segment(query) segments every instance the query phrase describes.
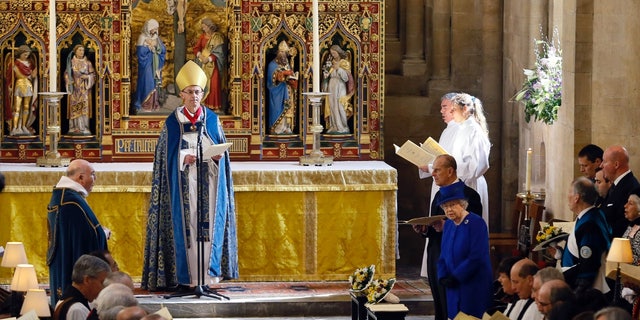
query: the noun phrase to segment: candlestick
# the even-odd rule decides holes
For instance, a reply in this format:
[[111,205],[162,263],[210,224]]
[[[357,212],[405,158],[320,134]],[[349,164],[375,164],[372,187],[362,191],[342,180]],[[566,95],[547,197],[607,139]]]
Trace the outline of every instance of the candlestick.
[[55,0],[49,0],[49,92],[57,92],[57,80],[56,73],[57,69],[56,34],[56,17]]
[[312,42],[313,64],[312,66],[313,70],[313,92],[321,92],[320,87],[320,67],[319,44],[319,23],[318,4],[318,0],[312,0],[312,16],[313,24],[312,22],[313,30],[312,34],[313,36]]
[[525,186],[525,191],[530,193],[531,189],[531,183],[532,163],[532,153],[533,153],[531,148],[528,148],[527,152],[526,161],[526,165]]

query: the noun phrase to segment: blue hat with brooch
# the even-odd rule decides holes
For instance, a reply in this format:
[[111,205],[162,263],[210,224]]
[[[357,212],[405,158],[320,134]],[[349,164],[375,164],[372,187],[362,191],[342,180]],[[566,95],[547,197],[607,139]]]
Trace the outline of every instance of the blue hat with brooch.
[[445,203],[450,201],[463,199],[467,199],[464,193],[465,184],[461,181],[457,182],[447,186],[441,187],[439,191],[440,192],[440,196],[436,205],[440,206]]

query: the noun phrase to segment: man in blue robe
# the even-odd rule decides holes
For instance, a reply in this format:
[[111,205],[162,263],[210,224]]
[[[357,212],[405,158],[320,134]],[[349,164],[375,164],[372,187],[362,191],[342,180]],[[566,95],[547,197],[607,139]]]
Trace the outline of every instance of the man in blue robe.
[[567,282],[575,291],[582,292],[589,288],[594,287],[604,293],[608,292],[610,288],[605,281],[604,274],[600,272],[603,255],[607,253],[610,245],[611,230],[602,211],[594,206],[598,196],[593,182],[585,177],[580,177],[572,182],[569,194],[569,207],[576,216],[576,222],[573,230],[570,234],[562,256],[561,265]]
[[[206,86],[207,78],[203,70],[192,61],[188,61],[177,75],[176,82],[180,89],[184,104],[168,116],[159,137],[155,153],[151,195],[145,249],[141,288],[152,290],[172,288],[178,286],[195,286],[212,284],[222,279],[234,279],[238,277],[237,241],[233,185],[228,151],[210,158],[197,159],[201,148],[206,150],[213,145],[225,143],[226,139],[217,115],[200,103]],[[198,252],[199,246],[204,246],[204,266],[198,266]],[[204,267],[205,274],[198,273],[198,267]]]
[[49,273],[52,305],[54,306],[72,283],[72,272],[74,264],[81,255],[100,250],[107,250],[107,236],[94,213],[85,199],[92,190],[95,180],[95,171],[90,163],[81,159],[76,159],[70,163],[65,175],[60,180],[54,188],[48,208],[49,245],[47,255],[47,263],[49,267]]

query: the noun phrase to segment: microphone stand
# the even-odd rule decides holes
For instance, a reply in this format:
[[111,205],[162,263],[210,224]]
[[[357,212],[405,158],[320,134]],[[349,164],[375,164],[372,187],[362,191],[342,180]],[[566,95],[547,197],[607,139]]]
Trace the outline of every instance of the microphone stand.
[[[202,121],[198,130],[197,143],[197,155],[196,162],[197,174],[196,178],[197,190],[197,225],[196,229],[197,235],[197,261],[198,265],[197,274],[198,285],[193,288],[193,291],[187,292],[177,292],[169,295],[165,295],[164,298],[167,299],[178,297],[194,296],[198,298],[204,296],[221,300],[223,299],[230,300],[228,296],[223,295],[212,289],[205,283],[205,275],[206,271],[205,262],[205,237],[209,230],[201,227],[202,223],[203,202],[204,197],[209,196],[207,187],[206,191],[202,182],[207,178],[209,165],[203,158],[203,153],[202,138],[204,134],[204,121]],[[214,222],[211,220],[210,225]]]

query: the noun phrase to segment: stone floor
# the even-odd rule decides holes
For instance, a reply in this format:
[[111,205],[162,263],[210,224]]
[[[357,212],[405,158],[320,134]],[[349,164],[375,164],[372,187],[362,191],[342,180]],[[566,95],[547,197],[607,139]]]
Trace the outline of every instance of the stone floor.
[[[244,282],[222,283],[213,287],[216,292],[230,298],[229,300],[193,295],[167,299],[165,294],[145,293],[137,295],[141,304],[147,311],[154,312],[163,307],[167,307],[173,317],[180,318],[223,318],[227,319],[240,318],[274,317],[283,318],[289,317],[314,319],[340,317],[351,317],[351,298],[347,289],[348,285],[346,281],[332,281],[330,282]],[[409,315],[424,316],[431,314],[433,309],[430,289],[423,279],[398,279],[391,292],[400,298],[400,302],[406,305],[409,310]]]
[[[321,319],[336,320],[351,319],[351,298],[349,294],[347,281],[324,281],[322,282],[223,282],[212,287],[214,291],[229,298],[228,300],[192,295],[184,297],[166,299],[166,294],[159,293],[139,292],[138,297],[142,307],[151,313],[165,306],[174,318],[224,319]],[[395,284],[391,292],[399,298],[401,303],[405,304],[409,310],[407,319],[432,319],[433,309],[433,302],[430,289],[425,279],[421,278],[412,272],[408,273],[398,272]]]

